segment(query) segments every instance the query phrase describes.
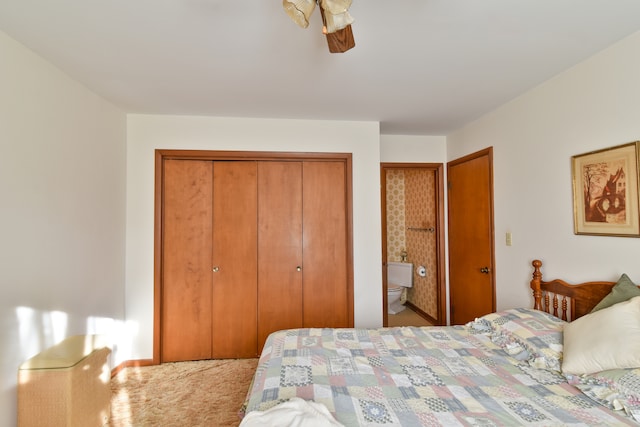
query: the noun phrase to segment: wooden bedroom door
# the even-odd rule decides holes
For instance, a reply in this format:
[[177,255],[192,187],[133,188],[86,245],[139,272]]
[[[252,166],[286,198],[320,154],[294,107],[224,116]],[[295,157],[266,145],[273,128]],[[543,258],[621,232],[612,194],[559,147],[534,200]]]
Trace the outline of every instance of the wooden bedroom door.
[[161,335],[161,362],[220,358],[255,357],[257,349],[256,306],[257,302],[256,239],[257,168],[255,162],[215,162],[203,160],[178,160],[168,159],[164,161],[163,204]]
[[449,280],[450,296],[450,316],[451,324],[463,324],[485,314],[495,311],[494,241],[493,204],[492,147],[448,163],[447,171],[448,179]]

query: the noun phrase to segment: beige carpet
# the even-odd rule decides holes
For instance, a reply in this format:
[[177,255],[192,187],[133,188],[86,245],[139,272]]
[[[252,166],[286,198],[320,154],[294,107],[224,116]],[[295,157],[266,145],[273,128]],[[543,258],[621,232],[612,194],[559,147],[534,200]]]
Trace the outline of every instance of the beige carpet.
[[243,403],[257,365],[257,359],[225,359],[204,361],[171,363],[154,366],[124,369],[111,380],[112,397],[111,419],[108,427],[138,426],[238,426],[240,422],[238,413]]

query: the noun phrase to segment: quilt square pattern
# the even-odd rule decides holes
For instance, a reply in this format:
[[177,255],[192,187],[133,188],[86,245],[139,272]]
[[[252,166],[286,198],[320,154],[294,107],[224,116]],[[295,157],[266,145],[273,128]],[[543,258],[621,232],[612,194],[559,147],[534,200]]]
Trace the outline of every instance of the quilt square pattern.
[[[588,398],[556,371],[537,368],[510,355],[503,347],[469,325],[450,327],[412,327],[369,329],[340,329],[318,328],[281,331],[269,335],[251,386],[241,412],[264,411],[294,397],[299,397],[325,405],[337,421],[348,427],[367,426],[603,426],[638,425],[622,411],[615,411]],[[523,320],[518,314],[508,313],[497,320],[504,325]],[[525,318],[528,328],[538,331],[538,319]],[[542,343],[546,339],[538,334],[531,334],[534,343]]]

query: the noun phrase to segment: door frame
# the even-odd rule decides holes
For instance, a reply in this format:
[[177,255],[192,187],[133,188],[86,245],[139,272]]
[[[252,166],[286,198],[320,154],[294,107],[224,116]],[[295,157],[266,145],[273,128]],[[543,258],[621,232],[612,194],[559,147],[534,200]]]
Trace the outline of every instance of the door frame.
[[445,258],[444,191],[444,165],[440,163],[380,163],[381,191],[382,260],[383,324],[384,328],[388,326],[387,277],[387,226],[386,179],[388,170],[426,169],[435,173],[435,187],[436,193],[435,202],[436,206],[435,235],[436,239],[437,271],[436,285],[437,294],[436,298],[437,304],[437,320],[428,315],[429,320],[436,325],[445,325],[447,317],[446,308],[446,273]]
[[161,336],[162,320],[161,316],[162,286],[162,249],[163,199],[164,161],[169,159],[178,160],[245,161],[249,160],[262,161],[341,161],[345,163],[345,196],[347,236],[347,300],[349,325],[353,328],[354,320],[354,284],[353,261],[353,202],[352,179],[352,153],[314,152],[283,152],[190,150],[155,149],[154,197],[154,309],[153,355],[152,364],[157,365],[162,363],[161,346]]

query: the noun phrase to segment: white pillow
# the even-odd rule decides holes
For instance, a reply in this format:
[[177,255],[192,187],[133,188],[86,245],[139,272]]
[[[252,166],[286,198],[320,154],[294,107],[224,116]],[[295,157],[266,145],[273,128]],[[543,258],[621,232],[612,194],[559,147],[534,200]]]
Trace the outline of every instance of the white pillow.
[[612,306],[586,315],[566,325],[564,329],[564,352],[562,366],[563,373],[579,375],[593,373],[611,369],[640,367],[640,296]]

